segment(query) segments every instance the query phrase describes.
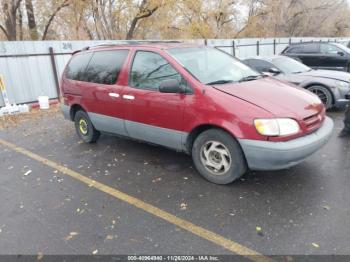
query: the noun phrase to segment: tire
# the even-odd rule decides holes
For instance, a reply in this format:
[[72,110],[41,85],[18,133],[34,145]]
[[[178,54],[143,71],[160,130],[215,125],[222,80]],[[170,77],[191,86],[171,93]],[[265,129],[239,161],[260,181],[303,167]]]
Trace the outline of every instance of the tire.
[[78,135],[84,142],[89,143],[95,143],[98,139],[100,137],[100,133],[99,131],[95,129],[87,113],[81,110],[80,110],[75,114],[74,119],[76,131]]
[[331,92],[327,87],[320,85],[313,85],[306,88],[306,89],[315,94],[320,98],[322,102],[325,106],[327,110],[333,107],[333,97]]
[[247,171],[247,167],[242,149],[236,140],[231,135],[224,131],[219,129],[210,129],[200,134],[195,140],[192,149],[192,156],[194,164],[198,172],[206,179],[216,184],[228,184],[238,179]]

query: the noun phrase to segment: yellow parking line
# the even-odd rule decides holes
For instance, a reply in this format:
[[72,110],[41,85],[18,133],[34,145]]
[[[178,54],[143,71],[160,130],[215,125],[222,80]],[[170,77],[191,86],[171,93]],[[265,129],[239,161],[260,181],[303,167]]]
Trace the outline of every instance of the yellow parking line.
[[245,257],[255,262],[273,262],[274,260],[263,255],[232,240],[226,238],[209,230],[196,225],[186,220],[180,218],[154,206],[111,187],[84,176],[72,170],[53,161],[49,160],[23,148],[8,142],[0,139],[0,144],[26,156],[61,172],[79,181],[88,185],[89,187],[97,189],[138,208],[181,228],[228,250],[234,253]]

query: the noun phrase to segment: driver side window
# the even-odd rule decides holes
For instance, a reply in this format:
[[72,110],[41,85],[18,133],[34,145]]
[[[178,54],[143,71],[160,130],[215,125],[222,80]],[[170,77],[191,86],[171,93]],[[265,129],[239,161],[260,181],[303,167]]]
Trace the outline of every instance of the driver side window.
[[183,82],[182,77],[163,57],[156,53],[147,51],[137,51],[133,62],[130,76],[129,85],[136,88],[153,90],[158,91],[161,82],[165,80],[172,79],[177,79],[181,83]]

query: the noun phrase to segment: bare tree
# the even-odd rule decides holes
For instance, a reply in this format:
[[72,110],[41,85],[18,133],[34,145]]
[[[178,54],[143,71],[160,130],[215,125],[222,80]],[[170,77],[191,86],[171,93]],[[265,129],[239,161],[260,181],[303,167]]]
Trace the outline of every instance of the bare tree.
[[136,27],[139,21],[145,18],[152,16],[152,15],[160,6],[161,5],[157,5],[151,6],[150,1],[146,0],[142,0],[142,1],[138,8],[138,11],[135,17],[132,19],[131,24],[127,33],[126,38],[128,40],[133,38]]
[[44,28],[44,32],[42,38],[42,40],[46,40],[46,39],[48,32],[50,26],[55,17],[60,10],[65,7],[69,6],[69,0],[64,0],[56,9],[49,17],[49,19],[46,24]]
[[20,6],[21,0],[2,0],[4,1],[2,5],[3,13],[4,15],[5,25],[0,25],[0,29],[2,30],[6,37],[9,41],[13,41],[17,40],[17,13]]
[[27,13],[28,23],[28,25],[30,37],[33,40],[38,40],[39,36],[36,22],[33,5],[32,0],[25,0],[25,5]]

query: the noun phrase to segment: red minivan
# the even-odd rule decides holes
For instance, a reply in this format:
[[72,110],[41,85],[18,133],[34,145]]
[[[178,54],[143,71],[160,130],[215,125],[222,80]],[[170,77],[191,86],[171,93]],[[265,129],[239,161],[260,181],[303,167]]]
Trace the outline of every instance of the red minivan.
[[210,181],[219,184],[227,184],[239,178],[248,170],[272,170],[288,168],[300,162],[323,146],[330,138],[333,128],[333,121],[325,115],[325,108],[317,96],[305,90],[258,73],[231,56],[214,48],[184,44],[166,43],[143,44],[107,45],[88,48],[75,53],[64,71],[61,83],[62,99],[62,110],[66,118],[75,122],[75,127],[80,138],[88,143],[96,142],[102,132],[114,134],[148,142],[191,154],[196,168],[201,175]]

